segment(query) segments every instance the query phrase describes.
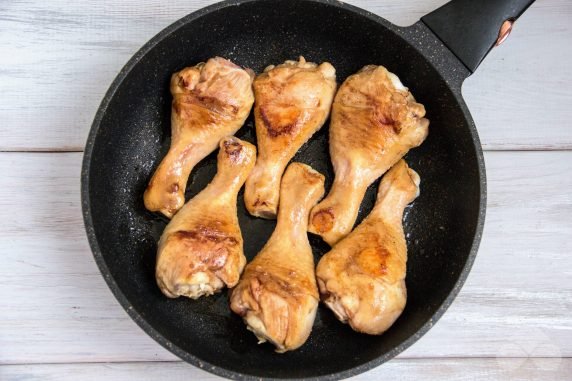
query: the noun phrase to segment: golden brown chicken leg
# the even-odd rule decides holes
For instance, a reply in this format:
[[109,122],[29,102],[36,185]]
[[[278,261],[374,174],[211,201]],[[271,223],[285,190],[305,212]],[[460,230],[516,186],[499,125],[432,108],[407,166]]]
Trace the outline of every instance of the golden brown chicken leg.
[[245,184],[245,203],[248,210],[252,215],[267,218],[275,218],[279,200],[281,178],[288,163],[299,149],[325,122],[329,114],[336,88],[335,69],[327,61],[319,65],[305,61],[301,56],[299,61],[289,61],[277,66],[270,66],[254,80],[255,104],[255,118],[258,147],[258,156],[255,168]]
[[312,252],[307,235],[307,221],[310,208],[324,195],[324,177],[306,165],[299,163],[292,163],[286,171],[281,183],[280,198],[280,206],[276,228],[269,240],[261,251],[247,267],[238,285],[231,293],[231,309],[242,317],[250,330],[263,342],[268,340],[276,346],[276,351],[281,353],[298,348],[307,340],[313,324],[319,300],[315,276]]
[[365,193],[368,187],[411,149],[421,144],[427,136],[429,121],[423,117],[425,113],[424,106],[416,102],[410,92],[401,83],[397,77],[381,66],[366,66],[358,73],[349,77],[340,88],[334,101],[330,129],[330,153],[335,173],[335,179],[328,196],[311,211],[309,231],[321,235],[326,242],[333,245],[348,234],[352,229]]
[[243,242],[237,216],[237,194],[255,163],[256,150],[253,145],[233,137],[227,137],[221,141],[218,156],[218,171],[211,183],[202,191],[188,202],[173,218],[165,229],[159,242],[156,270],[156,280],[163,293],[169,297],[186,296],[195,299],[203,295],[211,295],[225,286],[232,287],[237,284],[246,261],[243,251]]
[[250,112],[254,99],[251,84],[255,74],[249,69],[243,69],[224,58],[216,57],[192,67],[186,68],[172,75],[170,87],[173,98],[171,118],[172,137],[169,151],[156,170],[148,185],[144,195],[144,202],[147,210],[160,212],[170,218],[183,206],[185,189],[190,172],[195,165],[214,150],[223,137],[234,134],[244,123]]
[[341,321],[349,324],[356,331],[371,334],[380,334],[387,330],[399,316],[405,307],[407,294],[405,284],[407,249],[402,225],[403,209],[418,196],[419,176],[401,159],[384,177],[379,188],[376,204],[370,214],[357,228],[341,241],[329,252],[322,257],[317,267],[316,273],[322,299]]

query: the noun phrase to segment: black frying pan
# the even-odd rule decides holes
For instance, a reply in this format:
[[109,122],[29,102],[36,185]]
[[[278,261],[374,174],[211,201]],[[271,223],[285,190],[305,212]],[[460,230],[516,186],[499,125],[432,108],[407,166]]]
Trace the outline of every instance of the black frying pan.
[[[82,174],[82,203],[87,234],[98,266],[115,296],[133,319],[153,338],[179,357],[210,372],[231,378],[252,379],[256,377],[336,379],[358,374],[385,362],[412,344],[430,328],[452,302],[466,278],[476,254],[484,222],[486,199],[485,167],[476,128],[461,95],[461,84],[475,69],[497,40],[502,21],[515,19],[533,2],[529,0],[455,0],[404,29],[361,9],[332,0],[232,0],[210,6],[181,19],[154,37],[129,61],[112,84],[97,113],[86,145]],[[144,209],[142,194],[153,171],[168,149],[170,130],[170,107],[169,80],[171,73],[218,55],[259,72],[266,66],[304,55],[308,61],[329,61],[336,67],[339,83],[366,64],[382,64],[397,75],[425,107],[431,123],[429,137],[422,146],[409,152],[405,159],[421,176],[421,195],[407,211],[404,221],[409,255],[407,276],[408,302],[404,313],[382,337],[358,334],[336,320],[331,311],[320,308],[310,339],[301,349],[281,355],[274,353],[271,345],[257,345],[255,336],[246,330],[240,318],[230,313],[226,292],[196,301],[180,298],[172,301],[162,295],[154,280],[156,244],[166,221]],[[250,259],[260,250],[274,228],[275,222],[253,218],[246,212],[240,195],[238,203],[246,257]],[[308,163],[326,176],[328,187],[334,177],[327,148],[328,127],[324,127],[299,151],[294,160]],[[209,182],[216,171],[215,152],[194,168],[188,187],[186,197],[191,198]],[[367,193],[357,223],[369,212],[375,200],[375,183]],[[310,237],[316,260],[329,249],[318,237]],[[252,117],[236,136],[255,142]]]

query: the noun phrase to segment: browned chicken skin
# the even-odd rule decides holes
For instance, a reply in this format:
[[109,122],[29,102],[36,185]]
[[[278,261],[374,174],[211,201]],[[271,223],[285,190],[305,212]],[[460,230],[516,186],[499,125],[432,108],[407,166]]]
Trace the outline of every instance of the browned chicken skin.
[[252,262],[248,264],[238,286],[231,292],[231,309],[242,317],[250,330],[263,342],[268,340],[276,346],[276,351],[280,353],[298,348],[307,340],[313,324],[319,300],[315,276],[312,250],[307,237],[307,223],[309,210],[324,194],[324,177],[305,164],[292,163],[287,169],[282,180],[280,194],[280,206],[276,228],[268,242]]
[[424,117],[425,111],[424,106],[416,102],[412,95],[401,83],[397,77],[381,66],[366,66],[358,73],[349,77],[340,87],[333,104],[330,129],[330,153],[335,173],[335,180],[328,196],[311,211],[309,231],[321,235],[326,242],[333,245],[349,233],[355,222],[361,202],[368,187],[411,149],[421,144],[427,136],[429,121]]
[[302,145],[318,130],[322,127],[328,117],[336,89],[335,70],[332,65],[326,62],[319,65],[305,61],[301,56],[299,61],[289,61],[277,66],[270,66],[254,80],[255,106],[255,118],[258,147],[258,156],[256,165],[245,186],[245,203],[248,210],[252,215],[267,218],[276,218],[279,199],[281,178],[288,163]]
[[370,214],[356,229],[343,239],[329,252],[322,257],[317,267],[316,273],[322,299],[341,321],[349,324],[356,331],[371,334],[380,334],[387,330],[399,316],[405,307],[407,295],[405,282],[407,253],[406,243],[402,224],[403,212],[406,206],[417,197],[419,190],[419,176],[401,159],[384,177],[379,188],[376,204]]
[[217,148],[219,142],[224,136],[232,135],[243,125],[251,110],[254,99],[251,84],[255,74],[249,69],[243,69],[224,58],[216,57],[192,67],[188,67],[174,74],[171,79],[170,89],[173,97],[171,119],[172,136],[170,150],[160,164],[150,181],[144,195],[144,202],[147,210],[160,212],[170,218],[183,206],[185,189],[190,172],[196,164]]
[[203,295],[211,295],[225,286],[232,287],[237,284],[246,261],[243,251],[243,241],[237,215],[237,195],[245,180],[255,164],[256,149],[253,145],[233,137],[228,137],[221,141],[218,156],[217,173],[211,183],[202,191],[188,202],[173,218],[165,229],[159,242],[156,270],[156,280],[163,293],[169,297],[186,296],[195,299]]

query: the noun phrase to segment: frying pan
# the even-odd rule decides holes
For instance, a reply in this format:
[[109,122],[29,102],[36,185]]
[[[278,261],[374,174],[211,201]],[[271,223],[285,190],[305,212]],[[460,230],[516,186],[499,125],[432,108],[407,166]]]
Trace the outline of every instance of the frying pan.
[[[472,118],[461,96],[461,83],[474,71],[499,37],[499,30],[506,19],[502,34],[533,1],[529,0],[454,0],[409,27],[398,27],[365,10],[333,0],[231,0],[207,7],[187,16],[162,31],[133,56],[113,82],[96,115],[85,149],[82,173],[82,204],[87,235],[97,264],[116,298],[142,329],[175,355],[212,373],[235,379],[276,378],[338,379],[358,374],[389,360],[421,337],[442,315],[454,299],[467,276],[476,255],[484,223],[486,200],[485,169],[480,142]],[[170,141],[170,107],[169,80],[171,73],[218,55],[259,72],[266,66],[303,55],[308,61],[333,63],[340,83],[366,64],[381,64],[396,74],[426,108],[431,124],[427,141],[406,156],[407,163],[421,175],[421,195],[405,213],[404,222],[408,248],[407,286],[409,299],[402,315],[388,331],[380,336],[361,335],[338,322],[330,311],[320,307],[310,339],[301,349],[281,355],[274,353],[270,344],[260,345],[238,317],[229,312],[227,292],[196,301],[183,298],[172,300],[162,295],[154,280],[156,243],[167,221],[145,210],[142,195],[152,173],[168,149]],[[245,252],[249,261],[262,247],[275,227],[275,222],[250,217],[239,194],[238,205]],[[325,175],[327,188],[334,178],[327,145],[328,124],[296,154],[294,160],[307,163]],[[216,151],[193,169],[186,192],[187,200],[206,186],[216,172]],[[360,211],[358,222],[373,208],[377,183],[368,190]],[[252,117],[236,135],[242,139],[256,142]],[[310,236],[316,262],[329,248],[315,236]]]

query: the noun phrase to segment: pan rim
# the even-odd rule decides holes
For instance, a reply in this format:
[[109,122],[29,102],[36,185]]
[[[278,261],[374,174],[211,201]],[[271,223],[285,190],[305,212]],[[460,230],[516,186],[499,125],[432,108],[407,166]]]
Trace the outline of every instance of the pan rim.
[[[114,79],[99,105],[89,132],[82,161],[81,182],[81,199],[83,219],[86,233],[94,259],[106,283],[121,306],[143,331],[166,349],[181,359],[201,369],[226,378],[245,380],[260,380],[262,376],[257,376],[227,369],[203,360],[175,345],[155,329],[134,307],[122,291],[112,276],[100,247],[92,219],[89,177],[94,146],[102,121],[113,98],[127,76],[143,57],[162,41],[180,28],[197,19],[221,9],[253,2],[253,3],[267,0],[227,0],[199,9],[176,21],[158,33],[138,50],[123,67]],[[448,87],[454,94],[460,108],[468,124],[477,159],[479,178],[479,212],[473,240],[467,259],[452,289],[430,319],[421,326],[416,332],[387,353],[348,369],[334,373],[300,378],[264,378],[270,380],[299,379],[310,380],[337,380],[357,375],[375,368],[396,356],[409,347],[425,334],[441,317],[455,299],[466,280],[474,262],[481,239],[485,221],[486,203],[486,175],[482,148],[474,122],[461,94],[461,82]],[[364,9],[335,0],[302,0],[306,2],[325,4],[352,12],[368,18],[392,31],[420,53],[430,64],[434,62],[403,36],[401,32],[412,27],[400,27]],[[443,78],[443,72],[434,68]]]

